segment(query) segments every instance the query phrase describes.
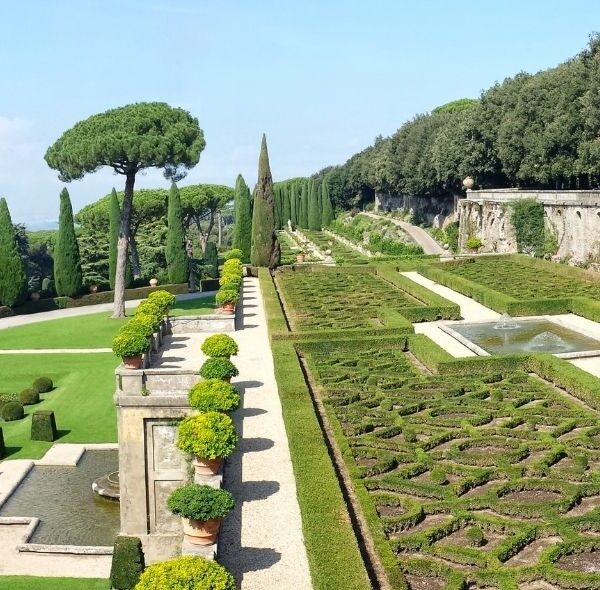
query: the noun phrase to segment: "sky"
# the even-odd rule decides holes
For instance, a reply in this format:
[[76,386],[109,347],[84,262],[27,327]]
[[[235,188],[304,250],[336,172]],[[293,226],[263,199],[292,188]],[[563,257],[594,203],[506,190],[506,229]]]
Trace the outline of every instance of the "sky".
[[[600,4],[595,0],[504,0],[500,2],[469,0],[319,0],[20,0],[0,0],[0,197],[6,197],[14,221],[35,228],[58,219],[58,196],[63,185],[42,158],[47,148],[76,122],[111,108],[142,101],[164,101],[192,112],[205,132],[206,146],[199,163],[179,185],[206,182],[233,185],[239,172],[252,187],[256,180],[261,133],[266,132],[274,180],[311,174],[328,165],[339,164],[368,145],[380,134],[389,135],[411,117],[457,98],[474,97],[494,83],[522,71],[533,72],[560,64],[582,50],[595,27],[600,29]],[[67,185],[75,211],[109,192],[113,186],[122,191],[124,178],[106,168]],[[169,186],[159,170],[150,170],[137,178],[136,188]]]

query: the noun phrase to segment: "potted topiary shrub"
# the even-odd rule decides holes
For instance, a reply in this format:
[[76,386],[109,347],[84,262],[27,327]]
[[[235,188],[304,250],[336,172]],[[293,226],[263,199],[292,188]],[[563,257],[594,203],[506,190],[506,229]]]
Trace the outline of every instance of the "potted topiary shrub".
[[238,440],[233,422],[229,416],[218,412],[208,412],[188,417],[179,422],[177,444],[179,449],[194,456],[193,464],[197,475],[213,475],[219,472],[224,458],[230,456],[235,449]]
[[121,357],[125,368],[132,369],[138,369],[141,367],[143,354],[147,351],[149,343],[148,337],[139,328],[125,324],[119,331],[113,340],[113,351],[116,355]]
[[205,339],[201,347],[202,352],[209,357],[216,357],[229,358],[238,353],[239,347],[233,338],[225,334],[215,334]]
[[167,507],[173,514],[181,516],[183,523],[184,539],[193,545],[211,545],[216,541],[223,518],[229,514],[234,506],[233,496],[227,490],[215,488],[205,485],[191,483],[177,489],[171,493],[167,500]]
[[224,253],[224,257],[226,261],[233,259],[237,259],[241,261],[243,257],[243,253],[241,249],[234,248]]
[[306,254],[304,251],[301,251],[297,253],[296,258],[297,262],[300,263],[304,263]]
[[229,359],[218,357],[214,357],[206,360],[203,364],[199,372],[200,375],[205,379],[220,379],[229,383],[232,377],[237,376],[239,372],[233,363]]
[[188,399],[190,406],[202,412],[214,411],[221,412],[229,412],[238,408],[240,403],[240,397],[234,386],[219,379],[206,379],[198,383],[191,388],[188,394]]
[[147,567],[141,575],[139,581],[134,590],[181,590],[185,588],[192,590],[236,590],[236,585],[233,576],[222,566],[215,561],[196,556],[183,556],[161,562],[155,563]]
[[236,304],[239,300],[239,291],[232,288],[222,288],[216,293],[215,300],[217,305],[221,308],[223,312],[230,313],[234,313]]
[[170,309],[176,301],[176,297],[168,291],[162,290],[158,290],[149,294],[147,298],[150,302],[154,303],[161,307],[163,311],[163,315],[168,315]]
[[478,237],[472,236],[467,239],[466,244],[467,247],[470,252],[477,253],[479,249],[480,249],[482,245],[482,242]]

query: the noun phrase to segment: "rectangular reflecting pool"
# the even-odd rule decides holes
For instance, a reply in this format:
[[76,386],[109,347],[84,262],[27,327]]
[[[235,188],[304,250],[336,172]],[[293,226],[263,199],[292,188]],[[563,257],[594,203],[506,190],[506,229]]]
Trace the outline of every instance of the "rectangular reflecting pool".
[[[532,352],[544,352],[566,357],[583,356],[596,350],[600,355],[600,340],[574,330],[555,322],[542,318],[510,318],[510,322],[503,324],[499,322],[461,322],[442,324],[442,329],[463,343],[476,353],[501,354]],[[469,346],[470,342],[476,346]]]
[[96,478],[118,470],[118,450],[89,450],[84,453],[77,466],[34,466],[15,491],[0,509],[0,517],[37,517],[41,520],[29,542],[53,545],[99,546],[113,546],[120,525],[119,502],[100,497],[92,489],[92,483]]

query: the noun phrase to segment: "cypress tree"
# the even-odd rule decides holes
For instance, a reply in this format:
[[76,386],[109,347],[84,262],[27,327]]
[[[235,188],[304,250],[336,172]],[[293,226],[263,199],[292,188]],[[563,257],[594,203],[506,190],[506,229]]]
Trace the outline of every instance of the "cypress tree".
[[209,240],[206,244],[204,255],[204,264],[207,268],[206,270],[208,274],[211,278],[217,279],[219,277],[218,266],[218,256],[216,244]]
[[311,184],[309,199],[309,229],[312,231],[319,231],[322,229],[321,222],[322,212],[319,206],[318,189],[317,184],[314,180]]
[[109,282],[111,290],[114,290],[115,286],[115,278],[117,259],[118,239],[120,219],[120,208],[117,196],[116,190],[113,188],[111,193],[109,207]]
[[334,218],[334,214],[332,205],[331,200],[329,194],[328,183],[326,179],[324,179],[322,185],[322,221],[323,227],[328,227],[332,222]]
[[275,228],[279,230],[282,226],[282,202],[281,189],[280,185],[274,185],[274,210]]
[[243,262],[250,262],[252,224],[251,203],[252,203],[250,191],[241,174],[237,178],[235,188],[235,220],[233,240],[233,248],[240,249],[243,253]]
[[273,183],[270,169],[266,138],[264,134],[263,135],[259,160],[258,179],[254,202],[252,225],[251,263],[256,266],[263,267],[275,267],[278,263],[277,257],[278,245],[275,233],[273,191]]
[[0,305],[14,306],[24,302],[27,294],[27,278],[23,259],[19,253],[15,231],[6,200],[1,197],[0,202]]
[[291,209],[289,187],[286,185],[282,185],[282,199],[283,205],[282,212],[283,210],[282,221],[282,225],[284,228],[288,226],[288,222],[291,218]]
[[297,195],[296,184],[292,183],[289,190],[290,212],[290,218],[294,229],[297,225],[297,199],[298,199]]
[[308,229],[308,218],[309,202],[308,181],[304,180],[302,184],[300,200],[300,215],[299,226],[304,229]]
[[167,230],[165,254],[166,259],[169,282],[173,284],[185,283],[189,277],[189,261],[186,250],[185,241],[185,234],[183,226],[183,217],[179,191],[174,181],[171,186],[168,199],[167,220]]
[[56,291],[58,295],[72,297],[80,293],[82,285],[82,274],[79,250],[74,227],[72,206],[68,192],[66,188],[61,191],[60,198],[59,228],[54,253],[54,274]]

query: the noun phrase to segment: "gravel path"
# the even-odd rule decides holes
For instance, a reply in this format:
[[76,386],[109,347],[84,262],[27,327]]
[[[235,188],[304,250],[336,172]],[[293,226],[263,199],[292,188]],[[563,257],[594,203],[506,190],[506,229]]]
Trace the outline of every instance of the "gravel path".
[[370,212],[363,212],[362,214],[375,219],[382,219],[389,221],[403,229],[418,245],[422,247],[425,254],[448,254],[424,229],[401,220],[375,214]]
[[233,573],[241,590],[308,590],[312,588],[304,543],[295,482],[274,372],[264,310],[258,282],[256,278],[245,278],[239,328],[233,335],[240,347],[240,353],[233,359],[241,374],[234,382],[243,395],[243,407],[234,414],[240,438],[239,450],[227,464],[225,472],[225,487],[232,492],[237,501],[235,512],[225,520],[219,540],[219,561]]

